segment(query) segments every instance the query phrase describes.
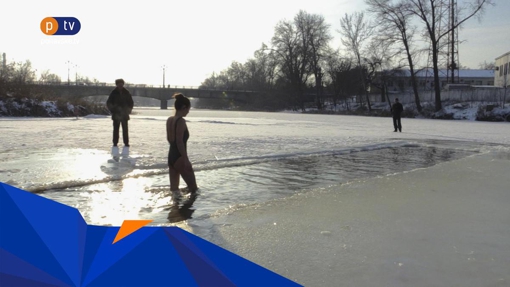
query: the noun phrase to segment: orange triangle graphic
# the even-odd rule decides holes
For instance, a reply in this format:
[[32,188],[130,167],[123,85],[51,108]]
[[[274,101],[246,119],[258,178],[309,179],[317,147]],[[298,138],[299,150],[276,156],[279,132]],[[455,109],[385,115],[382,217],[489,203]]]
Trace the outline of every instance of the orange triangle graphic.
[[114,244],[120,240],[128,236],[144,226],[153,221],[154,220],[124,220],[112,244]]

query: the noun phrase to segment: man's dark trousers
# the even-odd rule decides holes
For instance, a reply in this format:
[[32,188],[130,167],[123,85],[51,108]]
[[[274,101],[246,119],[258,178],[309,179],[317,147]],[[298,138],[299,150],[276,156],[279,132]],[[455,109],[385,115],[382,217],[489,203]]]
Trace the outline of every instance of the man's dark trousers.
[[129,146],[128,126],[128,120],[118,121],[120,120],[113,120],[113,127],[114,125],[113,134],[113,142],[114,146],[117,146],[119,139],[119,130],[121,123],[122,125],[123,141],[125,146]]
[[402,129],[401,122],[401,117],[399,116],[393,116],[393,122],[395,131],[397,131],[397,128],[401,133]]

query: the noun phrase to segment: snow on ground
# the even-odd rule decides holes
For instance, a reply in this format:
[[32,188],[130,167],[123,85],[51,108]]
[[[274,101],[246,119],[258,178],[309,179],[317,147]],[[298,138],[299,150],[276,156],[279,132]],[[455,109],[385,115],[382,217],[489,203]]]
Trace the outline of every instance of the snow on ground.
[[[58,106],[56,101],[41,101],[34,99],[30,99],[26,98],[22,99],[9,98],[5,101],[0,101],[0,116],[6,116],[13,114],[19,116],[61,116],[62,112]],[[41,107],[45,112],[44,114],[36,108]],[[67,103],[68,107],[71,104]],[[31,114],[36,113],[38,114]]]
[[18,99],[20,98],[7,97],[5,98],[0,98],[0,117],[5,116],[28,117],[72,117],[72,116],[86,114],[91,111],[95,111],[101,113],[101,108],[97,108],[92,105],[85,105],[85,107],[80,105],[76,106],[68,102],[53,101],[28,98]]
[[[437,117],[442,117],[446,116],[456,120],[468,120],[473,121],[477,120],[477,116],[497,118],[500,118],[500,121],[510,121],[510,103],[505,104],[503,108],[500,103],[465,102],[461,103],[452,103],[444,102],[442,110],[436,113],[431,113],[432,116]],[[347,112],[348,110],[344,104],[339,104],[335,107],[332,103],[326,103],[324,111]],[[372,103],[372,108],[379,111],[386,111],[389,115],[390,109],[388,103],[375,102],[377,103]],[[424,117],[417,112],[414,104],[403,104],[405,110],[414,114],[416,118],[422,118]],[[361,107],[358,103],[349,103],[349,111],[355,111]],[[306,112],[310,112],[315,113],[319,111],[315,108],[311,107],[312,108],[306,108]],[[434,108],[429,104],[426,103],[422,105],[430,110]],[[287,113],[296,113],[298,111],[286,110]],[[487,111],[487,106],[492,106],[492,110]]]
[[102,118],[108,118],[111,116],[107,115],[103,115],[89,114],[89,115],[82,117],[87,119]]
[[58,115],[62,114],[61,113],[61,112],[57,106],[56,103],[56,101],[43,101],[39,104],[46,110],[47,114]]
[[[469,120],[473,121],[482,118],[496,118],[500,121],[510,121],[510,103],[506,104],[505,107],[501,107],[501,103],[491,103],[473,102],[453,103],[443,102],[443,110],[428,116],[443,118],[443,117],[450,118],[457,120]],[[10,115],[9,110],[14,110],[18,117],[20,112],[22,116],[32,116],[30,113],[31,107],[38,106],[42,107],[46,112],[46,116],[60,116],[66,114],[69,116],[73,116],[77,107],[67,102],[63,107],[59,108],[56,101],[40,101],[25,98],[17,101],[9,100],[6,102],[0,100],[0,116]],[[340,103],[335,106],[331,103],[325,103],[325,108],[323,112],[335,111],[336,112],[347,112],[346,104]],[[390,109],[388,103],[380,102],[372,103],[372,108],[379,111],[386,111],[388,114]],[[414,104],[404,104],[404,109],[418,118],[424,117],[417,112]],[[361,107],[358,103],[353,102],[349,104],[349,111],[355,111]],[[316,113],[319,111],[314,107],[309,107],[304,110],[309,113]],[[299,113],[301,111],[285,110],[284,113]],[[486,106],[493,106],[493,111],[487,111]],[[432,106],[428,103],[422,103],[423,106]],[[65,111],[59,109],[67,109]]]
[[[472,121],[476,120],[477,114],[479,109],[479,105],[472,106],[468,105],[456,104],[452,104],[454,105],[449,105],[444,107],[444,111],[449,114],[453,114],[453,118],[459,120],[463,120],[463,119]],[[510,107],[508,110],[509,114],[510,112]]]
[[69,111],[73,111],[74,113],[75,106],[69,103],[67,103],[67,108]]
[[7,113],[7,108],[5,103],[1,100],[0,101],[0,111],[5,114]]

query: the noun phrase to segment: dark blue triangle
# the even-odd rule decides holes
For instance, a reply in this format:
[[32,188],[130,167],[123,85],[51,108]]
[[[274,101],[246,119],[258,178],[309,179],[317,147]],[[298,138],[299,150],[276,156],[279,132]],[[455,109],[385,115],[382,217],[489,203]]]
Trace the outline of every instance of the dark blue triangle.
[[5,287],[57,287],[61,287],[73,286],[71,285],[57,285],[49,284],[41,282],[15,276],[6,274],[0,273],[0,286]]
[[83,260],[82,265],[82,284],[85,277],[85,275],[89,273],[89,270],[98,251],[101,244],[104,240],[104,238],[109,228],[105,226],[95,226],[89,225],[87,228],[85,244],[85,248]]
[[77,249],[78,255],[78,272],[79,270],[78,278],[79,282],[78,280],[77,287],[82,281],[83,271],[84,265],[83,267],[85,257],[86,255],[86,250],[87,230],[91,227],[87,225],[87,224],[83,219],[81,216],[78,220],[78,240],[77,245],[78,251]]
[[[24,261],[3,249],[0,249],[0,273],[7,275],[13,276],[11,280],[17,279],[29,280],[46,284],[58,286],[66,286],[67,284],[53,277],[36,267]],[[5,285],[0,278],[0,286],[8,286],[10,285]]]
[[66,272],[76,286],[79,284],[81,271],[79,265],[83,250],[79,246],[81,230],[86,229],[86,224],[78,210],[68,206],[46,198],[12,187],[7,187],[6,190],[43,241],[60,265]]
[[187,269],[174,248],[169,241],[164,231],[159,227],[145,227],[140,230],[148,228],[153,228],[157,230],[149,237],[134,248],[125,256],[102,274],[85,286],[198,286],[193,277]]
[[[258,265],[235,254],[209,242],[184,230],[179,230],[182,232],[195,244],[197,248],[200,248],[215,265],[219,269],[237,286],[302,286],[263,267]],[[168,231],[172,233],[176,231]]]
[[[61,280],[67,284],[74,285],[72,281],[63,269],[28,221],[18,207],[16,202],[11,198],[11,194],[22,194],[29,198],[27,201],[31,202],[31,199],[38,196],[1,183],[0,186],[0,248],[5,250],[24,261],[38,268],[52,276]],[[36,205],[32,208],[38,208]]]
[[[209,285],[216,286],[235,286],[222,272],[215,267],[214,263],[210,262],[194,244],[189,241],[188,238],[180,234],[180,229],[173,227],[164,230],[190,272],[194,277],[199,286],[205,286]],[[172,230],[173,232],[168,232]]]
[[114,244],[112,243],[120,227],[106,227],[107,229],[102,241],[98,248],[97,252],[86,274],[82,278],[83,284],[87,285],[104,272],[119,260],[132,251],[132,250],[156,231],[154,228],[142,228],[133,233]]
[[177,227],[166,227],[165,230],[166,233],[173,238],[178,241],[184,246],[206,263],[212,266],[214,266],[214,262],[210,261],[208,257],[187,237],[187,233],[182,229]]

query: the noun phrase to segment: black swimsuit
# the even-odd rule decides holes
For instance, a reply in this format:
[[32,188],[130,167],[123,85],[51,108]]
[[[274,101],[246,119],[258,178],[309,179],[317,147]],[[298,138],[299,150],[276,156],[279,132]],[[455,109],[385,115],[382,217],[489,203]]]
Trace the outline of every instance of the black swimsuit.
[[[176,141],[177,141],[176,134],[176,130],[177,124],[181,117],[179,117],[175,122],[174,130],[175,134],[175,138],[173,142],[170,143],[170,148],[168,156],[168,165],[172,167],[175,163],[181,156],[181,155],[178,149]],[[184,132],[183,139],[184,145],[185,151],[186,149],[186,145],[187,141],[189,138],[189,132],[187,128]]]

